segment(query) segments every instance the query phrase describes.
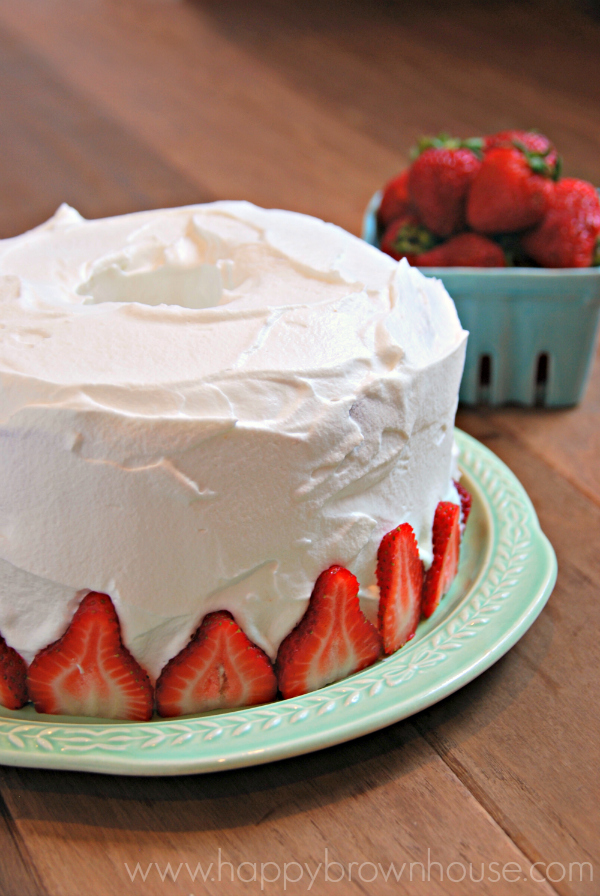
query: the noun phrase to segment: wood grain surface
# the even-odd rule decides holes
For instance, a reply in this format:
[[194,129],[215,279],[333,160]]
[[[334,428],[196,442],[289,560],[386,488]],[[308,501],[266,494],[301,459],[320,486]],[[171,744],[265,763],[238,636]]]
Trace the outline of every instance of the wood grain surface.
[[[598,688],[600,609],[600,360],[598,356],[584,400],[577,408],[549,412],[518,409],[460,410],[457,424],[495,451],[520,478],[558,555],[558,586],[540,618],[511,652],[472,684],[423,713],[352,743],[266,766],[188,778],[146,779],[0,768],[0,893],[8,896],[145,894],[364,893],[597,896],[600,891],[600,812]],[[538,127],[556,141],[565,156],[566,173],[600,183],[600,22],[595,5],[582,2],[513,3],[291,0],[0,0],[0,237],[9,237],[42,222],[65,200],[89,218],[228,197],[314,214],[358,234],[367,198],[406,163],[410,147],[421,133],[445,130],[465,136],[510,127]],[[363,874],[335,883],[340,869],[324,863],[362,864]],[[430,879],[409,878],[409,863],[432,864]],[[388,869],[392,861],[405,876],[369,879],[373,868]],[[288,862],[290,881],[269,882]],[[509,872],[495,881],[491,863]]]

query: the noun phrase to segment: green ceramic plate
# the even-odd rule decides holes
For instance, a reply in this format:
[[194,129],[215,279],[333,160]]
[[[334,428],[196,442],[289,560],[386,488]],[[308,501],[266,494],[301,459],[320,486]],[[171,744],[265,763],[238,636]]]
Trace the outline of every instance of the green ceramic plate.
[[432,618],[421,624],[413,641],[396,654],[343,681],[301,697],[243,710],[139,723],[94,721],[89,719],[37,715],[30,706],[15,712],[0,708],[0,763],[12,765],[136,775],[166,775],[199,773],[263,763],[327,747],[379,729],[427,707],[460,688],[488,668],[515,644],[540,613],[554,586],[557,568],[553,549],[541,531],[532,503],[513,474],[494,454],[468,435],[456,430],[464,483],[473,495],[473,507],[461,549],[460,570],[454,585]]

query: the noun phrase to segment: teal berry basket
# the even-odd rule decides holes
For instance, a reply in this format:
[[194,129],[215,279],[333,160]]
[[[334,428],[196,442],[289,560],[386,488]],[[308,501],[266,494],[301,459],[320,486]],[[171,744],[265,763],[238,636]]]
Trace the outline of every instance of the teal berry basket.
[[[576,405],[582,398],[592,365],[600,311],[600,268],[560,269],[528,268],[446,268],[422,268],[424,274],[441,279],[455,303],[462,326],[469,332],[464,371],[458,400],[467,405],[485,404],[495,406],[514,404],[532,407],[562,407]],[[379,191],[372,198],[364,214],[362,236],[365,241],[379,247],[376,216],[381,197]]]

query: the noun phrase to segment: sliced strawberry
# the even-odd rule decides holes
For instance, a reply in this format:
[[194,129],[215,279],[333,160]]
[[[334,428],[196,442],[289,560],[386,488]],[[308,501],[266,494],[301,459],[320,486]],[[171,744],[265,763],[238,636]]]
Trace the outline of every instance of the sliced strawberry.
[[407,522],[383,536],[377,555],[377,579],[380,591],[378,619],[379,629],[382,635],[385,655],[393,653],[414,637],[421,613],[421,601],[424,574],[413,529]]
[[460,507],[456,504],[449,502],[440,502],[436,509],[433,526],[433,561],[425,576],[423,588],[423,597],[422,612],[426,619],[431,616],[450,587],[458,569],[460,538],[459,520],[460,516]]
[[460,482],[454,480],[454,485],[460,497],[460,507],[461,511],[460,516],[460,528],[461,536],[464,531],[471,511],[472,499],[471,495],[467,490]]
[[172,717],[192,713],[260,704],[273,700],[277,692],[277,682],[270,660],[264,651],[250,641],[228,611],[217,611],[206,615],[188,645],[169,661],[162,671],[156,686],[157,712],[162,716]]
[[28,690],[36,710],[42,713],[59,714],[142,721],[150,719],[153,709],[153,690],[149,677],[123,644],[119,621],[110,596],[92,591],[82,600],[66,632],[60,639],[38,652],[29,669],[28,678]]
[[28,700],[26,681],[27,681],[27,667],[25,662],[15,650],[6,644],[4,639],[0,634],[0,705],[12,710],[20,709]]
[[281,643],[276,660],[276,669],[279,687],[284,698],[295,697],[341,679],[374,663],[382,655],[382,642],[378,631],[365,617],[360,608],[358,596],[358,580],[346,569],[335,564],[319,576],[313,590],[307,610],[299,623]]

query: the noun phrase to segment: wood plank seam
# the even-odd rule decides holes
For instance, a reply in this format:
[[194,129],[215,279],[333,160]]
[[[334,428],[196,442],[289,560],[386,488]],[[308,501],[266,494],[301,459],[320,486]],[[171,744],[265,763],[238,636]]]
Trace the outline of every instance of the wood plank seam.
[[[414,722],[415,727],[423,738],[472,796],[490,818],[503,832],[530,865],[543,860],[540,854],[534,853],[525,839],[510,825],[509,820],[495,803],[482,789],[461,762],[454,757],[449,750],[444,747],[438,737],[430,730],[421,725],[417,718]],[[541,868],[535,867],[543,876],[547,884],[557,896],[574,896],[572,889],[556,888],[555,884],[548,879]]]
[[499,412],[495,411],[493,414],[494,418],[493,422],[494,426],[501,431],[503,435],[517,445],[524,451],[532,455],[547,468],[563,479],[573,488],[586,499],[596,506],[600,508],[600,501],[597,495],[590,489],[571,475],[569,471],[557,464],[551,463],[549,458],[545,456],[539,451],[535,445],[520,438],[516,430],[512,427],[510,423],[504,423]]
[[[182,205],[196,201],[213,201],[216,197],[210,189],[185,177],[128,125],[106,112],[95,110],[75,84],[65,81],[60,71],[20,38],[0,25],[0,77],[6,88],[1,95],[2,120],[6,125],[3,144],[4,171],[0,180],[3,196],[1,227],[3,236],[14,235],[13,216],[6,213],[7,206],[16,215],[20,230],[41,223],[63,200],[76,204],[86,217],[96,217],[170,205]],[[38,171],[45,157],[49,153],[52,160],[47,166],[46,178],[58,188],[44,192],[46,184]],[[54,203],[49,208],[38,201],[38,196],[52,194]],[[16,133],[21,155],[10,139],[11,130]],[[9,175],[11,162],[17,169]],[[83,209],[77,199],[78,195],[83,199]]]
[[[1,791],[0,794],[0,820],[4,822],[8,834],[11,840],[20,865],[29,878],[32,887],[32,891],[38,896],[49,896],[47,889],[43,884],[40,874],[24,841],[18,829],[16,822],[9,810]],[[0,892],[5,893],[3,886],[5,882],[0,880]],[[9,894],[9,896],[15,896],[15,894]]]
[[600,508],[600,501],[597,495],[590,489],[576,479],[566,470],[557,465],[551,464],[541,453],[537,451],[534,445],[526,444],[509,428],[506,432],[516,442],[526,448],[534,456],[555,473],[563,478],[570,486],[574,488],[585,498],[596,506]]

